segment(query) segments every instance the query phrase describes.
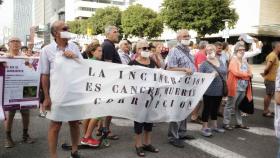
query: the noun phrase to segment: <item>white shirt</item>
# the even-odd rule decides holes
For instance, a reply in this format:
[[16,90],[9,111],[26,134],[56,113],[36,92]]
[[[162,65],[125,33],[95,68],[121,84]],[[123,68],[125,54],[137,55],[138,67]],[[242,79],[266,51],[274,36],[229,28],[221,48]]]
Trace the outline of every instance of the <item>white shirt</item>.
[[[276,137],[279,138],[280,138],[280,105],[275,104],[275,116],[274,120],[275,118],[274,122]],[[280,92],[280,67],[277,72],[277,74],[275,82],[275,90],[276,92]]]
[[40,60],[41,74],[50,74],[50,73],[54,66],[54,62],[56,57],[60,55],[62,55],[63,51],[70,51],[74,53],[79,57],[77,58],[83,59],[79,49],[76,44],[72,43],[73,42],[68,42],[68,44],[65,48],[64,50],[60,50],[57,46],[57,44],[54,40],[53,42],[43,48],[41,53],[40,54]]

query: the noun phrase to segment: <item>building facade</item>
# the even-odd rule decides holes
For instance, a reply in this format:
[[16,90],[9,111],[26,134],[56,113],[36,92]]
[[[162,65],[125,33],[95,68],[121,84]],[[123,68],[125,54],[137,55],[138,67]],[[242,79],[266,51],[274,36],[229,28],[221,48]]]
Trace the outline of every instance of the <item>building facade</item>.
[[65,3],[65,21],[72,21],[76,19],[86,19],[90,17],[95,13],[96,9],[100,8],[104,8],[110,6],[116,6],[120,8],[122,10],[124,10],[130,5],[137,0],[67,0],[67,3]]
[[25,1],[19,0],[13,0],[13,21],[12,32],[12,36],[16,36],[18,37],[26,44],[27,39],[30,32],[30,28],[32,24],[32,0],[23,0]]
[[51,23],[52,23],[57,20],[65,20],[65,0],[33,0],[33,11],[32,22],[33,26],[36,26],[36,35],[35,43],[36,43],[36,39],[38,39],[37,41],[44,41],[44,43],[49,43],[51,38],[50,29]]

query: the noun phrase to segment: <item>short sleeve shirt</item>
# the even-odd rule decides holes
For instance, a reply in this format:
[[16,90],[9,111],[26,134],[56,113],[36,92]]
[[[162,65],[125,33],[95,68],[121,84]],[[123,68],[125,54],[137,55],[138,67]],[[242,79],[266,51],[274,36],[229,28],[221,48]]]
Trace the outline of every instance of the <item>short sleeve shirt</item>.
[[152,60],[150,60],[150,64],[148,65],[146,65],[142,64],[135,60],[131,61],[127,64],[130,65],[137,65],[146,67],[151,68],[155,68],[156,66],[155,62]]
[[193,56],[189,53],[186,54],[176,47],[174,47],[169,53],[168,55],[167,66],[170,67],[184,68],[188,68],[190,69],[194,72],[196,72],[196,68],[194,64],[194,60]]
[[271,52],[266,58],[266,63],[271,62],[272,62],[272,66],[269,71],[268,74],[267,73],[264,77],[265,80],[270,81],[275,81],[276,76],[278,67],[279,67],[279,60],[277,54],[275,52]]
[[113,43],[107,39],[106,38],[102,44],[102,61],[111,60],[113,64],[114,63],[122,63],[122,62],[118,53]]
[[63,51],[70,51],[74,53],[78,56],[78,58],[82,59],[83,58],[77,45],[71,42],[69,42],[67,46],[66,46],[64,50],[60,50],[57,46],[56,42],[54,40],[53,42],[43,48],[41,53],[40,54],[40,60],[41,74],[50,74],[54,67],[54,62],[56,57],[62,55]]
[[[223,82],[220,76],[218,75],[217,75],[212,82],[206,91],[204,95],[211,96],[223,96]],[[205,61],[205,62],[202,63],[199,69],[200,72],[205,73],[211,73],[216,72],[212,65]],[[220,66],[218,67],[217,68],[220,73],[223,77],[224,79],[226,78],[227,70],[226,66],[220,60]]]

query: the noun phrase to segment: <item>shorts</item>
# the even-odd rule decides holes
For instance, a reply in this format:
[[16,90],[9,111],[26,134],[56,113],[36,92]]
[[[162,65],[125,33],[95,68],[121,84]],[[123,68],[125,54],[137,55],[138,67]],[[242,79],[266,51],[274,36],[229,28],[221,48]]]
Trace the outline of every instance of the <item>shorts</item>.
[[265,80],[264,82],[266,89],[266,94],[269,95],[274,95],[275,91],[275,81],[271,81]]
[[[29,115],[30,114],[30,110],[28,109],[22,109],[20,110],[19,110],[22,115]],[[14,116],[17,110],[10,110],[12,111],[8,111],[8,113],[10,116]]]
[[153,123],[145,123],[147,122],[142,123],[134,121],[134,132],[139,135],[140,134],[142,133],[143,129],[143,127],[145,131],[150,132],[152,131]]

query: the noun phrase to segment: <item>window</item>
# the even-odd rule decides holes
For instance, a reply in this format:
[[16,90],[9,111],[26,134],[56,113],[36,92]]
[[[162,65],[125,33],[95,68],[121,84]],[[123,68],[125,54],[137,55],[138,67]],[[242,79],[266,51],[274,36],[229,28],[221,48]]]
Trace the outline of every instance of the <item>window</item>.
[[83,7],[79,7],[79,10],[86,11],[95,12],[96,8]]

